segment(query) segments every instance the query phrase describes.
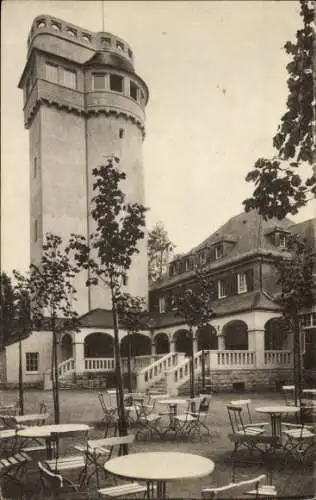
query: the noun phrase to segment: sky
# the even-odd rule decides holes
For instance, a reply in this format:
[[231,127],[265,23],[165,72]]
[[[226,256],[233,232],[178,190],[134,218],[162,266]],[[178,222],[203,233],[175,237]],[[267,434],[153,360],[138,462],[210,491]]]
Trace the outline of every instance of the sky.
[[[104,16],[102,21],[102,2],[98,1],[5,0],[2,4],[1,51],[1,199],[1,269],[10,272],[13,268],[24,271],[29,265],[29,186],[28,131],[24,129],[22,92],[17,86],[26,61],[26,41],[34,16],[48,14],[96,32],[102,30],[114,33],[128,42],[134,51],[136,72],[148,83],[150,97],[146,112],[146,137],[143,145],[145,172],[146,204],[149,209],[147,223],[149,230],[158,220],[163,222],[177,253],[188,251],[216,230],[231,217],[243,211],[242,201],[252,193],[253,185],[245,182],[245,177],[258,157],[267,157],[273,153],[272,138],[286,109],[287,79],[286,65],[289,59],[282,47],[287,40],[295,41],[295,34],[300,24],[299,3],[295,1],[147,1],[105,1],[103,5]],[[314,216],[314,207],[306,206],[293,220],[297,222]]]

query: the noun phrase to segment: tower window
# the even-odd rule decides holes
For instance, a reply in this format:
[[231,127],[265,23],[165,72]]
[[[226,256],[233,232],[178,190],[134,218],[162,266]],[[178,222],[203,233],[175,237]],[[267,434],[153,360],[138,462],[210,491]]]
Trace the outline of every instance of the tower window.
[[58,83],[58,66],[48,63],[46,63],[45,66],[45,79],[51,82]]
[[36,178],[37,176],[37,157],[34,158],[33,167],[33,177]]
[[62,74],[61,83],[65,86],[74,89],[76,88],[76,72],[71,70],[66,69],[62,69]]
[[121,140],[124,136],[125,130],[122,128],[120,128],[119,131],[119,138],[121,138]]
[[123,90],[123,77],[122,77],[118,75],[111,74],[110,77],[110,89],[118,92],[122,92]]
[[223,256],[223,246],[222,242],[215,245],[215,258],[216,260],[222,258]]
[[104,90],[105,88],[105,78],[106,78],[105,74],[94,74],[93,77],[93,86],[94,90]]
[[38,221],[36,218],[34,221],[34,242],[37,242],[38,238]]
[[136,84],[134,82],[130,81],[130,97],[137,101],[138,88]]
[[123,275],[123,279],[122,282],[123,286],[127,286],[128,282],[128,277],[125,275]]
[[124,52],[125,48],[124,44],[121,42],[117,41],[116,46],[118,51],[123,52]]

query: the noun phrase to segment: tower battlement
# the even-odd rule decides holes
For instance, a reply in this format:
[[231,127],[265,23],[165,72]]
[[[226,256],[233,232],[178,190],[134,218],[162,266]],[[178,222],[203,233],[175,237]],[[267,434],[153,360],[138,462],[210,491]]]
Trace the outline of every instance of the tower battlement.
[[[46,34],[66,40],[86,48],[90,49],[95,52],[100,50],[113,53],[125,58],[132,64],[134,69],[133,52],[130,46],[127,42],[113,34],[108,32],[93,32],[51,16],[47,15],[40,15],[35,18],[31,27],[27,42],[27,48],[30,53],[34,40],[40,35]],[[45,45],[45,41],[40,42]]]

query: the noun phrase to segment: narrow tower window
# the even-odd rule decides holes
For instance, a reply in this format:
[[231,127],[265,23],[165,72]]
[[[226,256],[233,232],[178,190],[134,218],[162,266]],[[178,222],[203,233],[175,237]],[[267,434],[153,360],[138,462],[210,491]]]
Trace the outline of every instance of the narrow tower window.
[[119,131],[119,138],[121,138],[121,140],[124,136],[125,130],[122,128],[120,128]]
[[38,221],[36,218],[34,221],[34,242],[37,242],[38,238]]
[[34,158],[33,169],[33,177],[36,178],[37,176],[37,157]]
[[62,82],[64,86],[74,89],[76,88],[76,72],[71,70],[65,69],[63,69],[62,72]]
[[122,92],[123,90],[123,77],[122,77],[118,75],[111,74],[110,77],[110,89],[118,92]]
[[93,77],[93,86],[94,90],[101,90],[105,89],[105,74],[94,74]]
[[136,101],[137,101],[138,88],[137,86],[134,82],[130,81],[130,97]]
[[48,63],[46,63],[45,66],[45,76],[46,80],[56,83],[58,82],[58,66]]

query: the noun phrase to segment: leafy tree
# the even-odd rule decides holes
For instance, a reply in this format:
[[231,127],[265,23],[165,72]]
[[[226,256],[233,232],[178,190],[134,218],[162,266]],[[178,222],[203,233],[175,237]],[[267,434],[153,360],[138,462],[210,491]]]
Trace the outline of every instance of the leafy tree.
[[33,324],[39,327],[47,325],[52,333],[52,354],[51,363],[52,385],[54,409],[54,420],[56,424],[60,423],[59,385],[58,368],[58,355],[57,351],[58,337],[61,332],[67,330],[77,328],[77,313],[73,310],[72,302],[76,300],[76,290],[73,285],[73,281],[80,268],[74,264],[69,254],[70,250],[69,245],[64,247],[62,238],[51,233],[47,233],[42,248],[41,258],[38,265],[31,264],[28,280],[28,285],[30,292],[32,308],[32,314]]
[[283,313],[289,328],[293,333],[294,376],[295,394],[295,404],[300,406],[302,391],[301,341],[301,337],[299,313],[302,308],[311,306],[313,297],[313,265],[312,250],[306,241],[301,236],[293,234],[288,239],[287,246],[289,251],[279,258],[276,264],[278,272],[278,282],[281,288],[281,294],[279,300],[283,308]]
[[91,214],[96,226],[95,230],[90,236],[88,243],[83,236],[72,234],[71,248],[75,249],[77,260],[80,266],[89,270],[90,278],[86,281],[88,286],[102,283],[110,289],[112,306],[115,358],[115,367],[117,388],[116,392],[120,435],[127,435],[127,423],[124,408],[124,402],[119,340],[118,305],[121,295],[121,287],[127,277],[127,273],[132,263],[132,257],[139,252],[138,241],[144,238],[145,218],[146,208],[140,203],[126,203],[124,193],[119,186],[126,178],[126,174],[118,168],[119,159],[112,157],[108,157],[104,164],[97,168],[93,169],[94,182],[93,189],[96,194],[91,200],[92,206]]
[[316,158],[315,153],[316,142],[315,125],[315,87],[314,76],[316,71],[314,49],[315,38],[314,25],[314,2],[307,0],[300,0],[301,8],[300,12],[303,22],[303,27],[297,31],[295,44],[289,41],[284,46],[287,53],[291,56],[291,60],[287,65],[288,78],[287,83],[288,87],[287,110],[281,118],[281,122],[273,139],[273,145],[276,150],[274,158],[259,158],[256,162],[253,170],[249,172],[246,178],[246,182],[254,182],[255,188],[252,196],[243,202],[246,210],[256,209],[267,218],[277,217],[281,219],[290,214],[297,214],[298,210],[316,195],[316,174],[311,175],[304,178],[299,171],[303,164],[310,165],[315,165]]
[[14,332],[14,320],[15,316],[14,295],[14,291],[11,279],[4,271],[0,275],[0,288],[1,293],[0,314],[0,350],[3,350],[5,346],[10,340]]
[[214,290],[214,286],[205,269],[203,268],[196,267],[195,272],[194,281],[191,288],[189,288],[184,285],[179,288],[175,297],[176,315],[183,318],[189,329],[189,333],[191,342],[190,361],[190,397],[194,399],[195,393],[194,358],[193,345],[193,329],[196,328],[196,329],[208,326],[210,321],[215,315],[212,308],[212,303]]
[[144,297],[135,296],[125,293],[120,295],[118,302],[119,325],[127,331],[128,339],[128,391],[132,393],[132,377],[131,362],[132,358],[131,345],[131,334],[135,334],[144,328],[145,324],[144,323],[145,301]]
[[149,278],[150,282],[155,282],[159,281],[166,272],[171,255],[173,250],[175,246],[170,240],[167,232],[162,222],[158,222],[149,232],[148,237],[148,268]]

